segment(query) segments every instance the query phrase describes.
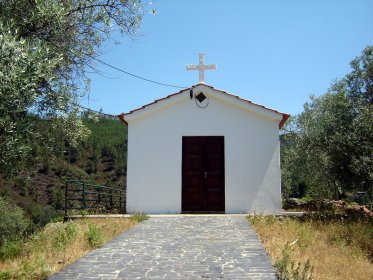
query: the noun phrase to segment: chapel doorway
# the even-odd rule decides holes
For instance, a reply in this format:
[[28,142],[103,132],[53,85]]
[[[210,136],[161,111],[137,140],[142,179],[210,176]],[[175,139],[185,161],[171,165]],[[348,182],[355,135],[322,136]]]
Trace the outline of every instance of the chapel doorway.
[[225,178],[224,155],[224,136],[186,136],[182,138],[182,212],[225,212]]

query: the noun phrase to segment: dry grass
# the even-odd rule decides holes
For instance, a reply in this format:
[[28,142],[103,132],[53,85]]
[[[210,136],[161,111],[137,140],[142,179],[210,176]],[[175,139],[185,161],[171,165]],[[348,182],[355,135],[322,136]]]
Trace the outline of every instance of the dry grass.
[[335,280],[340,279],[351,279],[362,280],[373,279],[373,265],[370,260],[372,247],[372,241],[373,227],[371,223],[352,222],[348,223],[334,222],[307,221],[303,222],[289,218],[282,219],[273,217],[254,216],[249,218],[255,230],[258,234],[269,255],[274,263],[282,258],[282,250],[286,244],[290,244],[290,256],[296,263],[300,262],[304,264],[308,259],[314,268],[313,273],[313,278],[326,280],[331,279]]
[[108,219],[90,219],[70,221],[65,223],[50,223],[42,230],[34,234],[25,242],[19,245],[21,250],[19,255],[15,258],[0,262],[0,279],[44,279],[49,275],[57,271],[91,251],[96,247],[100,246],[131,227],[137,223],[136,219],[126,218],[119,218],[117,219],[112,218]]

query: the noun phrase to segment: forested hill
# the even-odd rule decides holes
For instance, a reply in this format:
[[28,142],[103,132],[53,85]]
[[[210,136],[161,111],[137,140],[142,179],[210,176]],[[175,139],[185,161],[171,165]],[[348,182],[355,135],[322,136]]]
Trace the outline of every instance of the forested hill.
[[115,187],[123,189],[125,185],[127,150],[127,126],[115,119],[104,118],[100,117],[97,119],[83,117],[83,123],[91,132],[87,139],[79,143],[74,147],[66,144],[65,140],[61,138],[61,143],[53,143],[57,146],[63,146],[60,153],[56,153],[52,156],[43,152],[45,148],[37,146],[33,147],[32,156],[32,163],[25,169],[13,176],[6,178],[0,178],[0,196],[7,197],[26,210],[35,223],[44,224],[52,217],[60,214],[58,211],[63,209],[64,193],[64,184],[67,179],[82,179],[101,184]]

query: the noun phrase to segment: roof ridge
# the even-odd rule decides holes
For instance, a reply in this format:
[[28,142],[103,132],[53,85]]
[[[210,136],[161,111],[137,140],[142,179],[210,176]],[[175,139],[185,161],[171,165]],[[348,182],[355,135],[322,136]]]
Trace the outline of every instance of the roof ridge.
[[227,95],[237,99],[255,106],[261,107],[267,110],[283,115],[283,117],[279,124],[279,128],[281,128],[285,123],[290,116],[290,114],[284,113],[282,113],[274,109],[269,108],[265,106],[240,97],[240,96],[229,93],[223,90],[218,89],[210,85],[208,85],[204,83],[198,83],[188,88],[183,89],[178,92],[171,94],[159,99],[157,99],[150,103],[143,105],[143,106],[136,109],[132,110],[127,113],[122,113],[118,115],[117,115],[120,120],[126,124],[128,124],[126,120],[125,121],[124,116],[129,115],[135,112],[146,108],[159,102],[164,100],[169,99],[174,96],[178,95],[188,90],[191,90],[198,86],[205,86],[211,89]]

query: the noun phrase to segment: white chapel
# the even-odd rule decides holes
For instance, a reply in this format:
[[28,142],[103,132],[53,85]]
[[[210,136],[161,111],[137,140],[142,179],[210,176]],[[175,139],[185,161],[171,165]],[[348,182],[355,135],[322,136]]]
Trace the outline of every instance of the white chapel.
[[199,70],[199,83],[132,111],[118,115],[119,119],[128,126],[127,194],[126,203],[127,213],[137,212],[170,214],[175,213],[257,213],[271,214],[281,212],[281,180],[279,130],[290,116],[252,102],[213,87],[204,83],[204,69],[216,69],[216,65],[204,65],[203,54],[200,54],[198,65],[188,65],[186,70]]

